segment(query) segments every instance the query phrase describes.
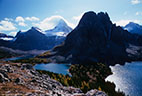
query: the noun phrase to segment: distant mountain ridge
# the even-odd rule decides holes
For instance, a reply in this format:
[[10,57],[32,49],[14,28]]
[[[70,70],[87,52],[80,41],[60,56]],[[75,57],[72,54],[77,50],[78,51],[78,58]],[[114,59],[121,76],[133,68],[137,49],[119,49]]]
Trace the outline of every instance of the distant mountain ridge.
[[65,36],[73,29],[67,25],[65,21],[61,19],[55,27],[54,29],[48,30],[47,31],[49,32],[45,32],[43,31],[37,27],[33,27],[27,31],[24,32],[20,31],[16,34],[16,36],[12,38],[13,40],[5,42],[7,41],[4,40],[0,40],[0,46],[3,46],[15,49],[24,50],[22,51],[35,50],[48,50],[52,48],[56,45],[60,44],[65,40]]
[[124,29],[125,29],[131,33],[134,34],[142,35],[142,25],[136,24],[138,23],[131,22],[125,26]]
[[0,33],[0,40],[4,40],[8,41],[13,39],[14,37],[6,34],[4,33]]
[[48,43],[45,42],[48,41],[47,37],[36,29],[37,28],[32,27],[31,29],[26,32],[21,32],[21,31],[17,33],[16,38],[16,39],[11,46],[13,49],[29,50],[36,49],[43,49],[44,51],[45,48],[49,48],[47,47]]
[[13,38],[15,37],[2,33],[0,33],[0,37],[4,37]]
[[16,49],[27,51],[30,50],[36,50],[34,49],[39,50],[48,50],[55,46],[56,44],[60,44],[64,39],[65,38],[59,38],[58,36],[58,38],[55,36],[46,36],[46,35],[42,33],[40,29],[36,27],[32,27],[31,29],[25,32],[23,32],[19,31],[16,36],[15,39],[15,40],[13,43],[12,41],[11,48]]

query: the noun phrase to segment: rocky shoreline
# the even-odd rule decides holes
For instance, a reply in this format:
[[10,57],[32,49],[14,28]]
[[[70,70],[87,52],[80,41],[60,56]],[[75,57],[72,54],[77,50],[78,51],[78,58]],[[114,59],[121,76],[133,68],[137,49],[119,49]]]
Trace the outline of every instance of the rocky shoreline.
[[57,81],[52,79],[46,74],[41,74],[37,71],[35,70],[31,64],[30,64],[12,63],[1,63],[0,66],[0,95],[5,96],[10,95],[14,96],[12,95],[36,96],[72,96],[107,96],[107,94],[101,91],[94,89],[93,91],[93,89],[87,92],[88,93],[83,93],[79,88],[75,88],[70,86],[71,87],[66,87],[62,85],[62,84]]

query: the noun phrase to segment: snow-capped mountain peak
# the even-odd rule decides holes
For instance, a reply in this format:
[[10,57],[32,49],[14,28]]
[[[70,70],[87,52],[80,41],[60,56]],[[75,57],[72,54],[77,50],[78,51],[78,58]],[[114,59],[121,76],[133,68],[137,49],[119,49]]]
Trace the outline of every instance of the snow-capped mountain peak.
[[58,23],[53,29],[47,30],[45,31],[47,36],[55,35],[56,36],[65,36],[70,32],[72,31],[72,28],[68,26],[66,22],[62,19],[60,19]]
[[57,27],[59,27],[68,26],[66,22],[62,19],[61,18],[56,26]]

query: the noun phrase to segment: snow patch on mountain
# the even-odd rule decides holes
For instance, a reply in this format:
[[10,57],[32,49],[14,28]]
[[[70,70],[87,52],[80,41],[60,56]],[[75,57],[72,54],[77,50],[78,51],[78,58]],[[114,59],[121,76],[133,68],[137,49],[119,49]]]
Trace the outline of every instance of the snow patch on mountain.
[[35,31],[39,31],[39,32],[43,33],[45,32],[40,29],[41,28],[36,27],[32,27],[31,30]]
[[8,41],[13,40],[14,37],[6,34],[4,33],[0,33],[0,39],[3,40]]
[[9,41],[13,40],[13,38],[5,37],[0,37],[0,39],[7,41]]

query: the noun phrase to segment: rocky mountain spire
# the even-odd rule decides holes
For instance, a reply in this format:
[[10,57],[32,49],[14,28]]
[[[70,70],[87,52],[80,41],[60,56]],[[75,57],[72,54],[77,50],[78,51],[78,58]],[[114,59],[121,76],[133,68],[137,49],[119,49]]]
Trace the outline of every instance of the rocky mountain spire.
[[89,11],[91,12],[86,12],[82,17],[78,25],[72,32],[68,34],[64,44],[62,46],[58,47],[57,47],[52,51],[56,51],[58,55],[64,56],[64,57],[68,58],[68,56],[72,56],[72,58],[70,59],[72,63],[82,64],[83,63],[84,64],[96,62],[110,63],[120,63],[128,59],[128,53],[126,52],[126,48],[127,48],[129,44],[142,45],[140,42],[142,41],[142,37],[141,40],[138,36],[137,38],[133,35],[129,33],[129,32],[118,26],[118,28],[114,23],[113,25],[107,13],[101,12],[97,14],[95,12]]

